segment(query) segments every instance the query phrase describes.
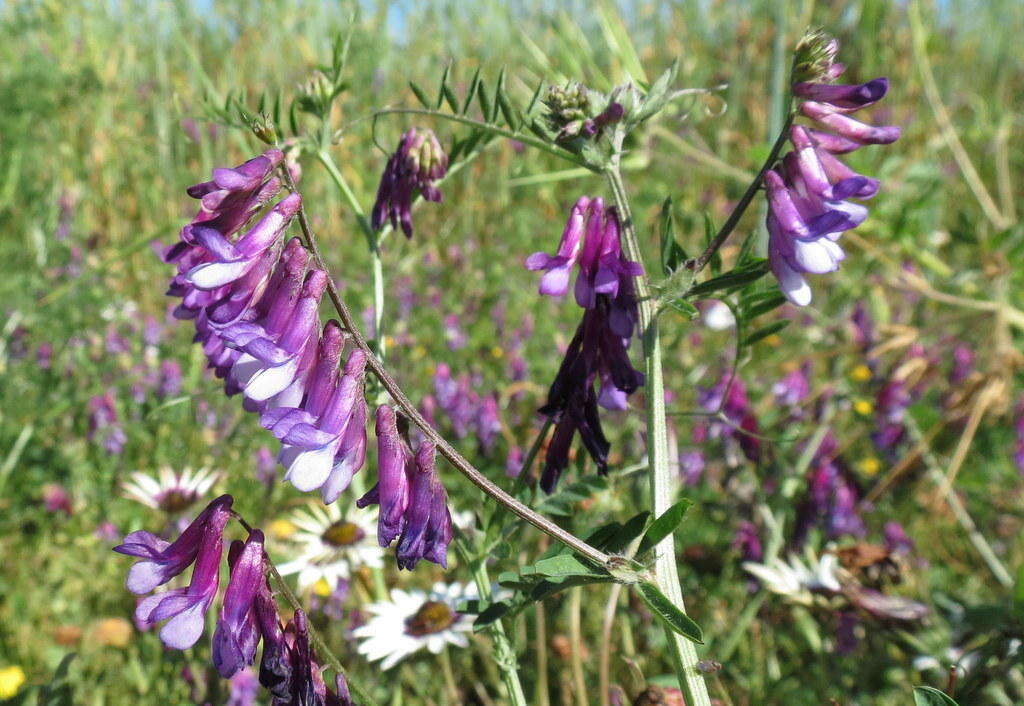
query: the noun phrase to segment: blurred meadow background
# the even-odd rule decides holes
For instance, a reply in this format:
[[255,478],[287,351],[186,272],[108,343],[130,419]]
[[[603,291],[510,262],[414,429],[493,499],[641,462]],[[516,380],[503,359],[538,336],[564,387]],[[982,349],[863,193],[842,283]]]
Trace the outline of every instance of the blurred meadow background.
[[[903,138],[890,149],[858,151],[851,164],[884,181],[868,221],[851,236],[843,271],[818,282],[812,307],[772,312],[763,323],[792,322],[747,348],[739,369],[771,459],[752,465],[720,438],[701,439],[700,395],[731,369],[732,331],[704,318],[666,317],[664,345],[683,495],[695,501],[676,538],[687,610],[704,629],[712,695],[726,705],[912,704],[912,685],[947,686],[949,666],[957,665],[960,704],[1024,704],[1022,566],[1024,423],[1020,379],[1021,295],[1024,69],[1019,44],[1024,5],[1017,0],[922,3],[777,1],[437,2],[201,1],[7,2],[0,11],[0,704],[227,703],[229,687],[209,672],[208,639],[186,653],[164,651],[156,635],[132,625],[133,599],[122,586],[128,562],[109,551],[126,532],[178,522],[125,493],[133,471],[208,469],[217,475],[205,498],[230,491],[241,514],[268,530],[272,557],[292,558],[296,514],[311,501],[279,480],[266,482],[270,437],[208,374],[188,327],[169,318],[165,266],[152,246],[171,243],[196,207],[183,191],[217,166],[238,164],[262,148],[248,132],[219,124],[213,110],[230,94],[291,96],[341,36],[351,35],[344,91],[334,117],[342,132],[330,152],[365,207],[369,207],[387,154],[375,145],[368,115],[383,105],[415,105],[408,80],[432,89],[450,61],[453,85],[463,90],[478,67],[491,78],[505,66],[510,93],[527,99],[537,81],[579,80],[602,91],[631,78],[651,81],[678,57],[678,87],[724,88],[678,102],[636,138],[624,168],[650,270],[657,261],[657,219],[664,197],[672,196],[679,240],[690,254],[702,247],[705,217],[720,224],[764,158],[777,129],[790,49],[807,26],[822,26],[838,37],[853,79],[889,76],[892,90],[874,120],[903,126]],[[415,239],[390,238],[384,247],[388,364],[416,400],[453,379],[467,399],[498,401],[500,433],[480,434],[470,412],[437,411],[438,424],[491,478],[507,484],[507,466],[536,436],[535,415],[577,320],[572,305],[536,295],[536,276],[521,265],[527,253],[553,249],[569,206],[579,194],[603,192],[601,178],[571,171],[548,156],[500,140],[445,184],[445,203],[418,210]],[[599,683],[621,690],[623,703],[664,703],[637,696],[670,675],[663,636],[644,606],[625,595],[607,640],[601,627],[610,589],[596,585],[561,594],[509,621],[531,704],[606,704]],[[486,649],[452,649],[441,657],[421,652],[386,674],[357,654],[350,631],[381,587],[359,571],[342,597],[324,580],[302,588],[313,616],[352,673],[386,704],[503,704],[504,690]],[[927,608],[920,620],[895,621],[788,601],[748,580],[744,530],[774,554],[886,546],[887,558],[846,567]],[[635,410],[608,423],[615,453],[608,482],[539,502],[540,508],[577,533],[644,508],[642,414]],[[369,257],[354,218],[318,161],[300,155],[303,193],[329,263],[350,306],[372,322]],[[863,524],[847,530],[824,522],[798,540],[793,521],[818,461],[804,450],[833,436]],[[455,555],[448,574],[432,566],[399,575],[388,556],[382,578],[388,586],[421,587],[469,578]],[[894,443],[884,443],[886,386],[896,378],[914,389]],[[525,528],[511,552],[495,557],[494,574],[534,559],[546,546],[541,534]],[[482,499],[469,483],[442,465],[454,511],[475,510]],[[727,262],[764,216],[754,207],[721,255]],[[389,150],[408,123],[394,115],[377,123],[377,140]],[[810,388],[797,400],[785,400],[779,381],[807,370]],[[446,145],[460,128],[440,122],[431,125]],[[562,488],[588,475],[581,456]]]

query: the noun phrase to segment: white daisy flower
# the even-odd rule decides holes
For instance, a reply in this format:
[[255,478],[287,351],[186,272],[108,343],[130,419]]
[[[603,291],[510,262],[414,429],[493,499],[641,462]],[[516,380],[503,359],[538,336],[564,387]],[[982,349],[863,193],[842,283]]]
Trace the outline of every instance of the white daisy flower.
[[292,560],[277,567],[282,575],[298,574],[299,587],[303,589],[314,586],[322,581],[332,590],[340,579],[348,580],[353,572],[361,567],[380,568],[383,564],[384,552],[376,540],[377,512],[349,506],[343,515],[339,502],[326,506],[312,504],[295,513],[288,521],[297,529],[288,539],[293,546]]
[[474,617],[457,612],[464,600],[477,598],[476,587],[470,584],[446,584],[439,581],[429,593],[417,590],[406,591],[396,588],[392,590],[390,601],[371,604],[366,608],[373,616],[368,622],[352,632],[360,641],[357,651],[371,661],[383,660],[380,666],[385,670],[390,669],[407,657],[424,648],[433,654],[438,654],[449,644],[463,648],[468,646],[467,632],[472,630]]
[[807,564],[799,556],[791,555],[787,561],[774,557],[767,565],[754,562],[745,562],[742,567],[760,580],[768,590],[787,597],[793,600],[804,601],[810,600],[811,592],[838,592],[842,589],[836,574],[837,557],[829,552],[818,559],[809,551]]
[[160,469],[155,477],[140,471],[131,474],[131,480],[122,487],[125,496],[150,507],[172,514],[183,512],[208,492],[219,478],[220,474],[214,470],[202,469],[195,471],[187,468],[179,472],[174,471],[169,467],[165,466]]

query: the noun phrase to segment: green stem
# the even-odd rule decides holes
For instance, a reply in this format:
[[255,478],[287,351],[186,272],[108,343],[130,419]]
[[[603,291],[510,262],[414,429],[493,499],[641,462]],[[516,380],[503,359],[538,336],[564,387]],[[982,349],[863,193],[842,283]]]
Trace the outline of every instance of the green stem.
[[379,358],[384,359],[386,351],[382,325],[384,307],[385,303],[384,282],[380,243],[382,237],[373,228],[356,196],[329,153],[320,149],[315,156],[325,168],[355,216],[366,239],[372,262],[372,272],[374,315],[373,334]]
[[[499,619],[490,624],[487,629],[494,643],[494,659],[501,672],[510,703],[514,706],[528,706],[518,672],[518,663],[515,650],[507,634],[503,622]],[[481,601],[489,600],[492,594],[491,583],[486,566],[486,557],[482,557],[474,561],[469,562],[473,567],[472,576],[480,597]],[[467,550],[463,549],[464,555]],[[458,546],[464,544],[460,542]]]
[[492,134],[508,138],[539,149],[576,164],[593,172],[599,171],[581,157],[565,150],[554,146],[548,142],[528,134],[503,128],[494,124],[459,115],[434,110],[407,108],[391,108],[377,111],[374,117],[396,114],[418,115],[447,120],[484,130]]
[[[650,286],[646,275],[636,278],[636,285],[646,373],[647,435],[647,446],[650,475],[651,510],[655,517],[662,515],[671,505],[674,499],[674,480],[668,457],[668,445],[662,359],[657,317],[650,294]],[[688,706],[710,706],[710,699],[703,675],[696,668],[698,658],[694,644],[666,626],[666,635],[674,668]],[[685,612],[684,604],[676,566],[673,537],[669,535],[656,546],[655,577],[660,590],[676,607]],[[643,262],[627,197],[616,158],[605,172],[621,219],[624,244],[627,256],[637,262]]]

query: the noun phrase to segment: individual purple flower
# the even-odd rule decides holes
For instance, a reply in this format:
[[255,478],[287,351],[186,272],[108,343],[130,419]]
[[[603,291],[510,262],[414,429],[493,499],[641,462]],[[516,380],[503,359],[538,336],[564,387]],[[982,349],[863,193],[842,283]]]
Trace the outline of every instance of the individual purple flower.
[[92,397],[87,404],[90,413],[89,422],[89,429],[87,437],[90,441],[99,441],[108,455],[118,455],[122,452],[127,441],[127,437],[117,412],[114,391],[109,389],[105,394]]
[[791,407],[796,406],[810,395],[810,361],[805,361],[800,367],[790,372],[772,387],[773,394],[777,400]]
[[[250,220],[261,207],[274,197],[280,188],[280,180],[273,176],[274,170],[282,163],[284,156],[280,150],[271,149],[235,168],[217,168],[213,170],[212,180],[194,185],[186,189],[189,196],[200,200],[200,210],[189,224],[182,229],[181,236],[182,244],[195,244],[194,229],[199,226],[215,230],[228,239]],[[170,261],[176,260],[172,251]]]
[[271,209],[243,236],[235,243],[230,242],[219,230],[203,225],[193,226],[192,235],[200,246],[206,250],[210,259],[191,268],[186,275],[189,282],[198,289],[207,291],[214,290],[236,282],[257,266],[265,254],[277,243],[301,204],[301,197],[295,192],[282,200]]
[[378,541],[381,547],[389,545],[395,538],[399,538],[397,556],[399,568],[411,569],[423,558],[442,566],[447,567],[447,548],[453,537],[451,514],[447,506],[447,495],[435,469],[435,445],[429,441],[422,442],[414,457],[409,451],[398,430],[395,412],[386,404],[377,409],[376,431],[378,442],[378,483],[356,503],[358,508],[377,503],[380,507],[378,526]]
[[269,488],[273,483],[276,477],[276,455],[266,446],[260,446],[256,453],[255,464],[255,476],[258,481]]
[[70,517],[73,513],[73,506],[71,497],[67,490],[62,486],[54,483],[47,483],[42,486],[41,495],[44,507],[47,512],[54,514],[60,512]]
[[706,464],[704,455],[699,449],[687,449],[679,454],[679,474],[684,483],[688,485],[696,485],[699,481],[705,469]]
[[975,357],[974,353],[969,346],[962,344],[957,344],[953,351],[953,366],[950,375],[950,383],[955,385],[964,382],[970,376],[974,369]]
[[487,395],[482,400],[478,410],[475,425],[477,437],[481,448],[485,453],[489,453],[502,430],[501,420],[497,398],[493,395]]
[[861,492],[838,452],[838,443],[830,431],[825,435],[814,454],[807,478],[808,485],[804,499],[798,504],[795,534],[797,544],[804,542],[812,527],[818,525],[823,528],[828,538],[832,539],[846,535],[861,537],[866,534],[866,528],[858,509]]
[[380,546],[385,547],[401,534],[404,527],[404,515],[409,502],[409,482],[406,470],[408,453],[398,431],[396,414],[389,405],[381,405],[376,412],[376,434],[378,446],[378,482],[372,489],[357,501],[357,507],[365,507],[371,504],[380,505],[378,520],[378,539]]
[[432,442],[427,441],[420,445],[412,465],[407,467],[409,478],[409,497],[404,526],[397,548],[398,568],[413,569],[420,559],[425,558],[443,567],[447,566],[447,548],[452,539],[452,520],[447,504],[447,496],[443,485],[437,475],[435,467],[435,448]]
[[313,386],[303,408],[278,407],[261,416],[261,423],[283,442],[278,459],[287,470],[285,478],[301,491],[320,489],[325,503],[333,503],[348,486],[355,473],[362,467],[365,457],[366,436],[365,432],[366,404],[363,395],[363,382],[367,355],[357,348],[350,355],[342,375],[330,390],[330,378],[324,379],[321,366],[317,385]]
[[906,437],[906,429],[903,422],[907,409],[913,401],[913,397],[901,380],[893,379],[882,386],[877,395],[875,406],[875,416],[876,428],[871,434],[872,441],[879,450],[892,454],[895,449]]
[[232,500],[231,495],[224,495],[211,502],[172,544],[146,531],[132,532],[114,551],[142,559],[131,567],[126,584],[129,591],[139,595],[148,593],[175,577],[194,564],[192,577],[188,587],[173,589],[147,597],[138,604],[135,615],[138,622],[151,625],[167,619],[160,633],[161,640],[170,648],[186,649],[194,645],[202,633],[206,614],[218,591],[224,528],[230,516]]
[[[746,458],[755,463],[759,463],[762,459],[763,448],[759,437],[760,427],[749,400],[744,382],[737,376],[724,375],[713,388],[698,388],[698,403],[707,413],[723,413],[729,423],[717,421],[711,423],[707,428],[707,435],[712,438],[723,438],[738,446]],[[700,442],[701,438],[695,438],[694,442]],[[738,463],[738,459],[730,465]]]
[[175,360],[163,360],[160,365],[160,374],[158,388],[158,392],[159,396],[166,399],[179,394],[182,388],[182,370],[180,364]]
[[526,259],[525,264],[528,270],[545,272],[540,281],[539,293],[553,296],[563,296],[568,290],[569,278],[576,264],[580,254],[584,229],[591,201],[589,197],[584,196],[579,198],[573,207],[563,232],[556,255],[549,255],[543,252],[535,252]]
[[411,212],[413,199],[417,191],[426,201],[439,202],[444,198],[435,183],[447,174],[448,159],[432,130],[413,127],[403,134],[395,151],[390,157],[381,178],[371,216],[371,225],[376,230],[381,229],[386,221],[390,221],[393,228],[401,228],[407,238],[411,238],[414,232]]
[[263,533],[259,530],[253,530],[244,544],[238,541],[233,542],[229,552],[230,577],[223,599],[221,611],[213,637],[212,650],[212,662],[221,676],[228,678],[253,662],[260,635],[254,605],[255,597],[266,580],[264,575],[265,561]]
[[796,81],[792,87],[793,95],[800,100],[799,112],[830,132],[793,125],[789,134],[794,150],[783,157],[781,170],[769,169],[764,176],[768,201],[769,263],[783,293],[794,305],[805,306],[811,302],[811,291],[804,275],[834,272],[846,255],[836,241],[844,231],[857,227],[868,216],[866,208],[847,199],[869,199],[877,193],[880,183],[875,179],[858,174],[841,162],[835,155],[847,153],[865,144],[888,144],[899,138],[899,127],[872,127],[851,118],[849,114],[879,101],[888,90],[888,79],[879,78],[860,85],[838,85],[831,83],[845,69],[834,61],[838,43],[816,35],[797,49],[804,56],[814,55],[813,62],[799,62],[801,77],[814,79]]
[[885,545],[889,552],[899,555],[909,554],[914,549],[914,543],[906,533],[902,525],[896,521],[889,521],[885,523],[883,530],[885,541]]
[[36,352],[36,359],[38,367],[42,370],[50,370],[52,363],[53,348],[52,344],[48,342],[44,342],[39,345]]
[[257,706],[257,699],[260,685],[256,674],[249,668],[244,668],[235,673],[229,680],[229,696],[225,706]]
[[506,476],[510,478],[518,478],[523,469],[524,457],[523,449],[517,445],[511,445],[508,450],[505,467]]

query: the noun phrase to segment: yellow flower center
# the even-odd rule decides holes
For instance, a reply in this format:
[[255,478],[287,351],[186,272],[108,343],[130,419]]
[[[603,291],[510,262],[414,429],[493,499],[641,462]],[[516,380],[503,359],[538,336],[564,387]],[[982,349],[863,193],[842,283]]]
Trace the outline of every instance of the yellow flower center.
[[863,416],[869,416],[874,410],[873,404],[867,400],[861,399],[854,402],[853,409],[859,414]]
[[442,632],[453,624],[456,619],[456,615],[445,602],[434,601],[428,601],[421,606],[415,614],[406,620],[406,633],[415,636],[420,636]]
[[321,597],[328,597],[331,593],[331,587],[327,580],[322,577],[313,585],[313,590],[315,594]]
[[14,665],[0,669],[0,699],[10,699],[16,695],[26,679],[24,672],[21,667]]
[[853,380],[857,382],[864,382],[869,381],[872,377],[872,373],[870,369],[867,365],[861,364],[854,367],[850,374],[850,375]]
[[873,456],[869,456],[861,460],[859,464],[860,470],[867,475],[872,476],[878,473],[881,468],[881,463],[879,459]]
[[271,522],[267,527],[267,531],[270,536],[280,539],[285,539],[293,535],[297,529],[293,523],[285,519],[278,519]]
[[184,489],[176,488],[163,493],[157,498],[159,508],[163,511],[169,514],[176,514],[186,509],[194,503],[197,498],[195,493]]
[[334,523],[324,531],[321,537],[322,541],[330,546],[339,548],[350,546],[356,543],[365,536],[365,532],[357,525],[353,523],[342,520]]

